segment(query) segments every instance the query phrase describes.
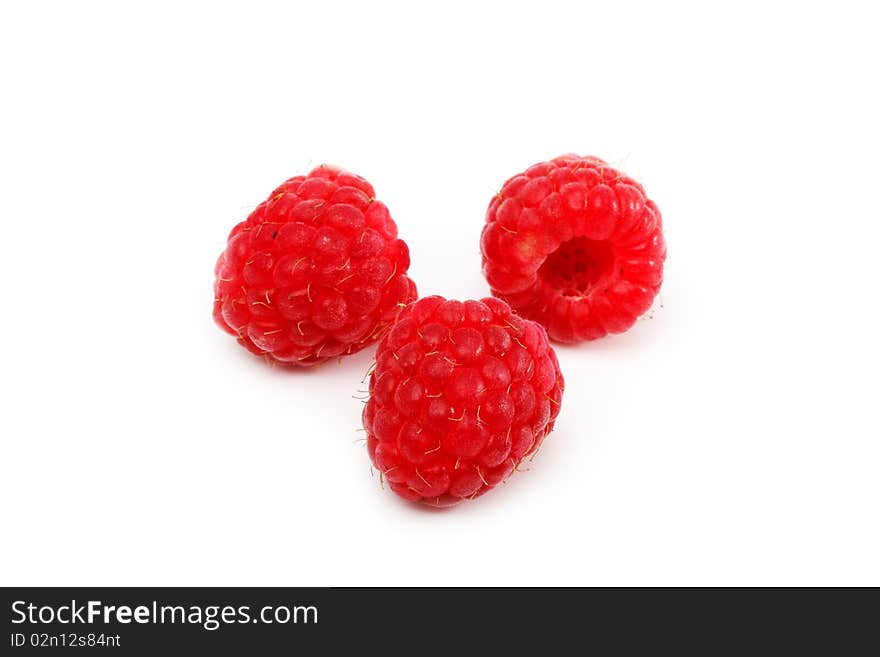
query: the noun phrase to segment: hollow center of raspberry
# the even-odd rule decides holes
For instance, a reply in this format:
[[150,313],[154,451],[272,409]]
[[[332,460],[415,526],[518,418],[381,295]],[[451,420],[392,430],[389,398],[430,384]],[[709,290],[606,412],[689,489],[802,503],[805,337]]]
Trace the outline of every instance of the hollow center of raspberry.
[[559,248],[549,255],[539,270],[540,277],[553,288],[568,296],[580,296],[588,293],[594,288],[602,284],[612,271],[614,263],[614,249],[607,240],[591,240],[584,237],[576,237],[561,244]]

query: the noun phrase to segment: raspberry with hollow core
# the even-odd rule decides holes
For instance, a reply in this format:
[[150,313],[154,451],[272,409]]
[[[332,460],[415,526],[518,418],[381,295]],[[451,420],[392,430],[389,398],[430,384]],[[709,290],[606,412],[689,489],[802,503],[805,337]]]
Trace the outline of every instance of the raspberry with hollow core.
[[567,155],[536,165],[509,179],[489,205],[481,239],[483,271],[494,294],[508,302],[519,314],[545,326],[551,339],[561,342],[579,342],[626,331],[650,307],[662,283],[666,251],[660,212],[639,183],[597,158]]

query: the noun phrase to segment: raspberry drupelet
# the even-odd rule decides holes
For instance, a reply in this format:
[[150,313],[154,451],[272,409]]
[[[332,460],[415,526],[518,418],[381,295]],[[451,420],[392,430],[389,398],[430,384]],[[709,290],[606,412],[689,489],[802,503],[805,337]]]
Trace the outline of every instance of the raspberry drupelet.
[[397,237],[397,227],[384,204],[376,200],[372,185],[362,178],[335,167],[321,165],[306,176],[296,176],[283,183],[242,222],[232,228],[226,248],[216,263],[214,315],[217,324],[252,352],[282,363],[297,366],[310,366],[336,356],[354,353],[374,342],[385,332],[402,306],[417,298],[416,287],[407,275],[410,262],[407,245]]
[[376,365],[369,382],[370,397],[362,413],[369,456],[391,489],[404,499],[445,507],[482,495],[507,478],[525,458],[535,452],[552,429],[560,408],[564,385],[555,353],[542,326],[514,315],[508,305],[497,298],[461,302],[432,295],[407,306],[377,348]]
[[481,239],[483,270],[493,294],[507,301],[518,314],[545,325],[552,340],[569,343],[600,338],[609,333],[622,333],[631,327],[639,316],[648,310],[661,286],[666,252],[660,212],[639,183],[595,157],[564,155],[548,162],[540,163],[509,179],[489,205]]

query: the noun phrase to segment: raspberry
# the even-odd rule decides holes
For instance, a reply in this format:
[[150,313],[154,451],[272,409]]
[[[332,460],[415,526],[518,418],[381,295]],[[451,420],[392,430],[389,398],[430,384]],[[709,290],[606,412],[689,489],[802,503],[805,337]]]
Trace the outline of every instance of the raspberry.
[[216,263],[214,315],[217,324],[252,352],[286,364],[304,366],[316,364],[335,356],[353,353],[374,342],[386,331],[401,306],[416,298],[416,286],[406,275],[410,262],[407,245],[397,237],[397,227],[384,204],[374,199],[374,189],[365,179],[337,168],[322,164],[306,176],[296,176],[283,183],[242,222],[232,228],[227,246]]
[[535,452],[552,428],[560,408],[564,385],[555,353],[542,326],[514,315],[508,305],[497,298],[461,302],[432,295],[406,307],[377,349],[376,365],[369,382],[370,397],[363,411],[369,456],[393,491],[405,499],[445,507],[483,494],[507,478],[524,458]]
[[483,270],[493,294],[507,301],[518,313],[545,326],[551,339],[561,342],[579,342],[626,331],[650,307],[662,281],[666,251],[660,212],[652,201],[647,198],[641,185],[597,158],[566,155],[534,166],[505,182],[499,194],[490,202],[481,239]]

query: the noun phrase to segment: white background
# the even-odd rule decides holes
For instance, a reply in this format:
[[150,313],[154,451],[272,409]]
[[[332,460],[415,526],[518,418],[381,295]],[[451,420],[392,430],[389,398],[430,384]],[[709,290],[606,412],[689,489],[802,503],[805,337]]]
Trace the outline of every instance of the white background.
[[[862,3],[628,3],[544,3],[242,4],[235,10],[218,3],[4,3],[0,15],[0,203],[2,227],[2,416],[0,584],[185,585],[880,584],[878,378],[878,127],[876,22]],[[670,254],[661,305],[625,335],[558,350],[567,385],[560,421],[530,468],[479,501],[440,513],[403,504],[370,473],[356,396],[373,351],[302,374],[272,369],[240,348],[211,323],[213,265],[230,228],[282,180],[326,161],[367,176],[389,207],[412,251],[412,274],[422,293],[464,298],[485,296],[478,242],[486,205],[505,179],[531,164],[567,152],[600,155],[640,179],[663,212]]]

